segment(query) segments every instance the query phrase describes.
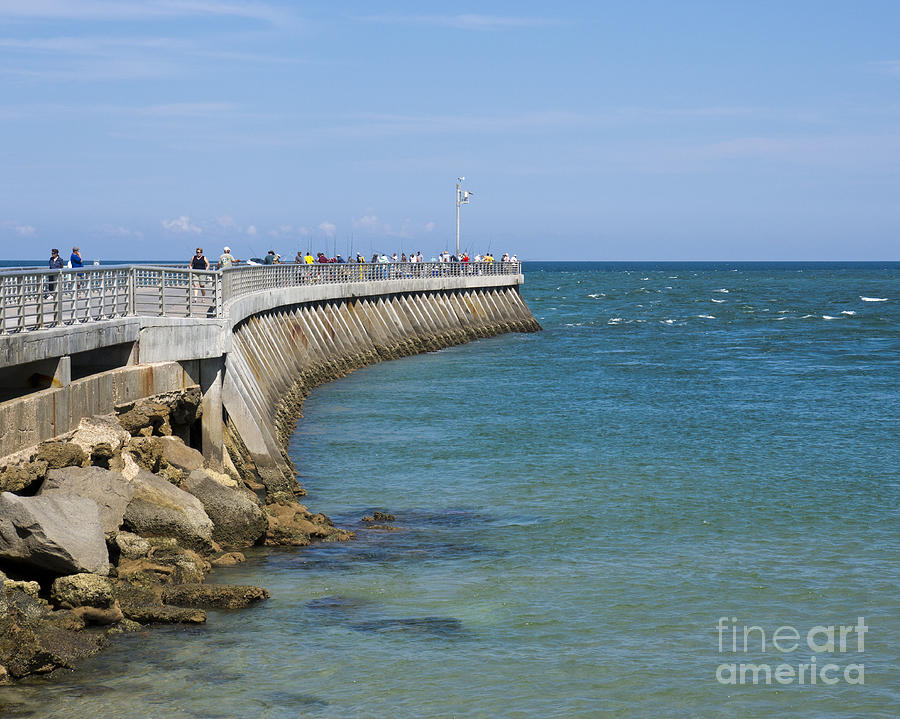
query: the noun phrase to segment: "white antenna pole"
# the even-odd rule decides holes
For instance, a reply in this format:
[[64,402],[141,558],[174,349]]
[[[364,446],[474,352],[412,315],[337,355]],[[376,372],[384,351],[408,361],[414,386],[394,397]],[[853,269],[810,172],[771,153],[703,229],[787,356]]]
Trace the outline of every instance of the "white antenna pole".
[[460,188],[461,186],[461,181],[465,178],[458,178],[456,186],[456,255],[459,256],[460,238],[460,216],[461,194]]

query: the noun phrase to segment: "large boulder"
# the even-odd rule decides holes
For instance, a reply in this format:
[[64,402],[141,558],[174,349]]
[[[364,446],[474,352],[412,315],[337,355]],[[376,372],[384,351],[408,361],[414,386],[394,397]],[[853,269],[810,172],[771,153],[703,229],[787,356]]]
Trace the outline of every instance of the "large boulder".
[[209,551],[211,547],[213,524],[199,500],[194,496],[176,487],[167,481],[145,470],[140,470],[134,478],[134,495],[125,512],[124,529],[146,537],[174,537],[186,546],[199,551]]
[[77,495],[93,500],[99,508],[102,526],[105,533],[115,533],[122,524],[126,508],[134,495],[134,485],[125,479],[122,474],[98,467],[68,467],[63,469],[50,470],[39,492],[39,496],[51,496],[61,494]]
[[244,547],[254,545],[264,537],[268,527],[268,520],[265,512],[259,505],[255,495],[249,491],[241,488],[227,476],[196,468],[181,484],[184,489],[199,499],[213,523],[212,539],[222,545],[228,547]]
[[162,600],[167,604],[178,606],[209,608],[232,609],[244,608],[256,602],[269,598],[269,592],[263,588],[251,585],[237,585],[187,583],[165,587],[162,593]]
[[54,494],[45,496],[23,497],[4,492],[0,496],[0,557],[58,574],[70,574],[89,572],[106,575],[109,569],[109,559],[98,506],[93,500],[69,494]]
[[203,467],[203,457],[200,452],[184,444],[184,442],[178,438],[173,436],[160,437],[162,460],[168,465],[183,471],[186,474]]

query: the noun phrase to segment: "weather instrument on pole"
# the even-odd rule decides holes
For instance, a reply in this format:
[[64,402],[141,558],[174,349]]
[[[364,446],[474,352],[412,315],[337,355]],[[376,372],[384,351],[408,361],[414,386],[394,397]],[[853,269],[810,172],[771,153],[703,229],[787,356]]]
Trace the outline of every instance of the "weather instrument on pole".
[[458,177],[457,180],[456,191],[457,195],[456,200],[456,254],[459,258],[460,246],[460,209],[461,205],[469,203],[470,197],[475,193],[461,189],[461,183],[465,181],[465,177]]

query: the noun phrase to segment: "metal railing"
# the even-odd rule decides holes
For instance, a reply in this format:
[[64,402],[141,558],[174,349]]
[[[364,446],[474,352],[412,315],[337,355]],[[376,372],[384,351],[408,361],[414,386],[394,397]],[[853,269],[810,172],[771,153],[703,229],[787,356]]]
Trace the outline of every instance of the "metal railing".
[[199,317],[206,318],[222,317],[227,301],[252,293],[273,289],[309,285],[389,281],[443,277],[506,276],[520,274],[521,264],[511,262],[449,263],[331,263],[240,266],[221,271],[204,271],[164,266],[115,266],[54,270],[26,269],[0,272],[0,335],[17,333],[131,316]]

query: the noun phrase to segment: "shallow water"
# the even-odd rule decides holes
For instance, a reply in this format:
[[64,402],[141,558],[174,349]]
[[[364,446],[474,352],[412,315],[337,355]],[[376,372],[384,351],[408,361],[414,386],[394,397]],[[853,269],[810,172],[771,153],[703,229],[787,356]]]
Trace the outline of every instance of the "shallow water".
[[[894,717],[900,702],[900,603],[897,586],[900,551],[900,433],[896,416],[900,375],[900,265],[568,264],[528,265],[523,294],[546,331],[497,338],[367,368],[312,393],[290,448],[313,508],[358,531],[357,541],[298,550],[253,550],[244,565],[216,573],[214,580],[265,585],[273,598],[253,610],[212,614],[204,628],[158,628],[123,638],[74,672],[0,691],[10,716],[177,717],[484,717]],[[722,662],[810,663],[838,665],[836,684],[722,685],[715,676]],[[862,615],[868,628],[862,653],[852,632],[845,652],[777,652],[770,644],[777,626],[793,626],[804,636],[815,625],[855,625]],[[730,626],[762,626],[769,642],[764,653],[752,631],[749,653],[729,652]],[[395,531],[368,529],[359,519],[377,508],[396,514]],[[865,685],[849,684],[841,673],[851,663],[864,663]],[[716,626],[720,617],[729,617],[722,653]]]

